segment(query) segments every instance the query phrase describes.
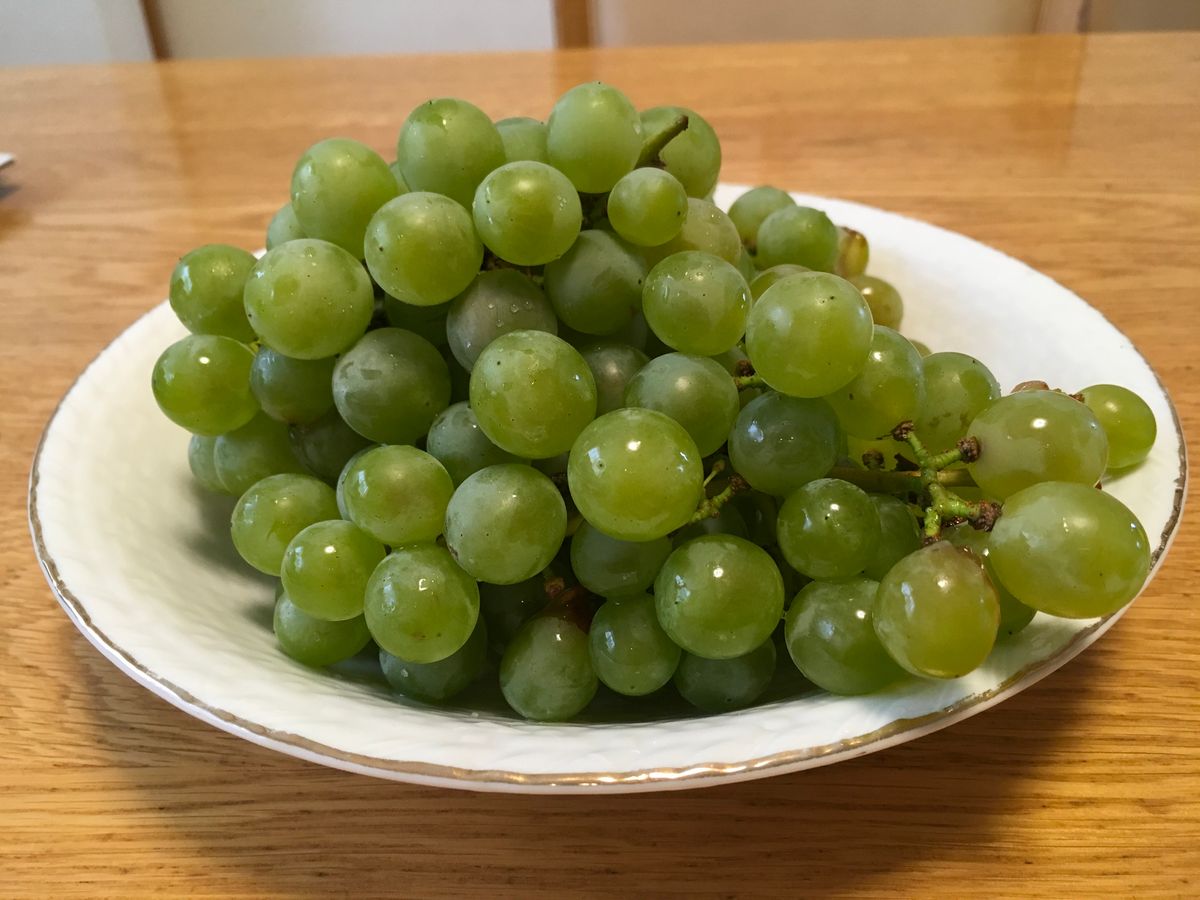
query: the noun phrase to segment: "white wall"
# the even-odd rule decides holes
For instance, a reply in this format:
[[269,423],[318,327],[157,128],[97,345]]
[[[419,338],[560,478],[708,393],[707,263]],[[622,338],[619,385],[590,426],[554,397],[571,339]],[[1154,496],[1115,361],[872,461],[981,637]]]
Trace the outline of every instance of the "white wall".
[[0,0],[0,65],[79,63],[152,59],[153,53],[139,0]]

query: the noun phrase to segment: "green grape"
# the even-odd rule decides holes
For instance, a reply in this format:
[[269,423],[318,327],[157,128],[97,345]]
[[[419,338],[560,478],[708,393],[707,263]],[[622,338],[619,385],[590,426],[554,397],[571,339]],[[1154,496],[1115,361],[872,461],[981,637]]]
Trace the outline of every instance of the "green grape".
[[160,408],[172,422],[195,434],[218,435],[241,427],[257,413],[258,405],[250,389],[250,370],[255,356],[248,347],[228,337],[211,335],[190,335],[173,344],[160,355],[153,369],[151,383],[153,394]]
[[308,148],[298,161],[291,177],[291,204],[298,222],[308,236],[328,241],[361,258],[366,227],[374,213],[385,203],[398,195],[398,185],[385,160],[374,151],[360,142],[344,138],[334,138],[321,141]]
[[471,475],[455,490],[446,510],[444,529],[447,547],[460,566],[478,580],[496,584],[512,584],[527,580],[546,568],[559,550],[566,535],[567,513],[561,492],[546,475],[527,465],[503,464],[483,469]]
[[[862,233],[850,228],[839,226],[837,230],[839,238],[838,247],[838,258],[835,268],[836,274],[849,279],[854,279],[863,275],[869,260],[869,244],[866,237]],[[894,328],[898,327],[899,316],[894,324],[876,321],[876,324],[882,324]]]
[[491,645],[501,653],[525,622],[541,611],[548,604],[544,581],[540,576],[526,581],[511,585],[480,584],[480,613],[486,624]]
[[739,263],[744,249],[735,226],[726,213],[707,200],[690,197],[688,201],[688,210],[682,227],[675,237],[664,243],[643,251],[648,262],[653,265],[674,254],[686,251],[699,251],[719,257],[736,267]]
[[1109,448],[1108,467],[1112,469],[1121,469],[1140,463],[1149,455],[1157,437],[1157,426],[1153,412],[1140,396],[1124,387],[1108,384],[1100,384],[1085,388],[1080,392],[1084,403],[1093,413],[1107,436]]
[[352,657],[363,649],[371,639],[363,616],[359,615],[345,620],[329,621],[312,616],[296,605],[285,592],[276,601],[273,618],[274,633],[283,652],[290,657],[308,666],[325,667]]
[[669,416],[684,427],[695,442],[701,456],[708,456],[717,451],[726,441],[740,410],[737,387],[719,363],[707,358],[671,353],[656,358],[645,365],[630,382],[625,399],[627,406],[657,410]]
[[391,546],[434,541],[441,534],[447,506],[454,491],[454,485],[447,471],[438,460],[428,453],[407,445],[389,445],[371,448],[358,455],[349,463],[338,484],[339,496],[342,500],[347,518],[376,540]]
[[340,621],[362,615],[367,582],[375,568],[385,557],[385,546],[351,522],[335,519],[310,525],[298,533],[287,546],[280,571],[284,590],[295,605],[312,616],[331,621]]
[[629,242],[641,246],[654,246],[665,243],[678,235],[685,222],[688,211],[688,197],[682,185],[671,173],[655,168],[639,168],[622,177],[609,194],[606,207],[609,220],[616,233]]
[[402,170],[398,160],[389,163],[389,168],[397,186],[398,194],[404,194],[410,192],[410,188],[403,176]]
[[1074,618],[1102,616],[1115,612],[1135,597],[1147,579],[1151,564],[1149,539],[1136,516],[1115,497],[1086,485],[1047,481],[1008,496],[1003,513],[990,535],[988,560],[1002,585],[1024,604],[1052,615]]
[[632,346],[612,341],[596,341],[580,347],[580,352],[593,375],[597,392],[597,416],[624,406],[626,389],[637,374],[650,361],[646,354]]
[[210,436],[192,435],[189,441],[188,450],[188,457],[189,467],[197,483],[206,490],[218,493],[232,493],[221,481],[217,474],[215,466],[214,451],[216,438]]
[[443,358],[449,370],[451,383],[451,401],[456,403],[469,401],[469,390],[470,374],[457,361],[448,347],[443,352]]
[[570,181],[558,170],[544,163],[533,161],[509,162],[493,171],[480,183],[473,201],[473,215],[476,228],[484,244],[498,257],[520,266],[539,266],[556,259],[569,249],[580,232],[582,213],[579,196]]
[[415,333],[440,349],[448,346],[448,318],[451,307],[451,302],[428,306],[422,306],[411,304],[385,294],[383,298],[384,315],[389,325]]
[[748,285],[758,274],[758,270],[754,264],[754,260],[750,253],[743,248],[736,266]]
[[1022,630],[1032,620],[1036,611],[1018,600],[1003,585],[995,574],[990,558],[990,534],[976,529],[967,523],[942,530],[942,537],[957,547],[968,549],[983,561],[984,568],[996,591],[1000,610],[999,638],[1011,636]]
[[[489,172],[506,163],[505,148],[499,131],[483,111],[465,100],[450,98],[428,100],[414,109],[401,128],[397,146],[397,158],[406,183],[413,192],[431,192],[445,196],[468,208],[479,184]],[[425,264],[432,265],[439,260],[435,256]]]
[[901,296],[892,284],[880,278],[869,275],[860,274],[849,279],[860,291],[871,312],[874,323],[898,330],[903,316],[903,302]]
[[991,650],[997,636],[1000,614],[996,591],[977,558],[945,541],[939,541],[910,554],[895,565],[880,582],[873,614],[874,631],[892,658],[912,674],[936,678],[956,678],[968,674],[984,662]]
[[215,438],[213,449],[213,459],[216,476],[230,494],[240,495],[257,482],[271,475],[286,473],[304,473],[304,467],[290,445],[287,426],[260,412],[244,426]]
[[266,250],[270,250],[283,243],[307,237],[302,228],[289,201],[279,209],[272,218],[268,226],[265,239]]
[[269,575],[279,576],[286,547],[301,530],[315,523],[337,518],[338,512],[335,493],[332,488],[315,478],[305,475],[281,474],[268,477],[256,483],[240,497],[231,517],[231,535],[235,548],[251,566]]
[[750,362],[742,346],[738,344],[723,353],[714,355],[710,358],[719,364],[730,376],[736,376],[740,374],[741,364]]
[[566,175],[578,191],[586,193],[606,193],[624,176],[635,167],[642,145],[642,127],[636,110],[621,91],[600,82],[590,82],[573,87],[557,100],[547,122],[546,143],[549,162]]
[[868,578],[878,581],[900,560],[920,547],[921,537],[916,518],[906,502],[895,497],[881,494],[871,494],[870,499],[874,506],[880,522],[880,538],[870,562],[863,568],[863,574]]
[[570,328],[592,335],[610,335],[629,325],[641,308],[645,268],[641,259],[611,234],[596,229],[581,232],[577,240],[564,255],[546,265],[544,288],[559,318]]
[[746,324],[746,349],[757,371],[770,386],[783,393],[801,397],[825,396],[848,384],[863,368],[871,349],[873,327],[869,309],[856,288],[848,282],[834,275],[813,272],[791,276],[783,279],[764,292],[752,308]]
[[537,721],[566,721],[586,708],[597,690],[598,681],[591,662],[588,637],[573,621],[553,616],[538,616],[526,623],[514,637],[503,654],[500,666],[500,685],[505,700],[522,717]]
[[365,258],[370,275],[386,293],[404,302],[419,306],[434,306],[448,301],[466,289],[479,271],[483,258],[483,246],[467,209],[445,196],[427,192],[410,192],[389,201],[376,212],[368,225],[365,240]]
[[668,346],[683,353],[701,356],[710,356],[725,352],[738,343],[745,329],[751,301],[748,286],[735,266],[713,255],[697,251],[686,251],[668,257],[656,265],[647,276],[642,294],[644,314],[651,329]]
[[426,434],[434,418],[449,405],[451,388],[448,369],[445,362],[434,346],[414,333],[395,328],[380,328],[368,333],[337,361],[332,380],[334,399],[337,410],[350,427],[371,440],[383,443],[413,443]]
[[729,712],[750,706],[760,697],[770,683],[775,671],[777,652],[773,641],[768,639],[748,653],[728,659],[710,659],[688,653],[683,653],[673,680],[680,694],[688,703],[706,712],[713,713]]
[[586,522],[581,523],[570,541],[570,557],[572,569],[579,582],[591,592],[605,598],[640,594],[649,589],[672,548],[670,539],[664,536],[648,541],[628,541],[610,537]]
[[520,462],[519,458],[501,449],[491,442],[483,432],[474,413],[466,402],[458,402],[450,406],[435,419],[429,430],[426,440],[426,449],[447,471],[454,485],[460,484],[477,471],[495,465]]
[[915,431],[927,447],[934,452],[953,447],[958,440],[966,436],[968,428],[974,418],[1001,395],[1000,387],[992,373],[978,360],[963,354],[951,352],[942,352],[926,356],[921,362],[925,391],[920,413],[914,420]]
[[653,597],[643,593],[606,601],[595,614],[588,635],[592,666],[600,680],[617,693],[628,696],[641,696],[654,692],[670,681],[679,663],[681,651],[667,636],[658,623]]
[[445,330],[452,353],[464,370],[470,372],[483,349],[500,335],[515,331],[531,330],[557,334],[558,327],[554,309],[540,288],[527,276],[512,269],[499,269],[480,273],[466,290],[451,302]]
[[1096,417],[1084,404],[1064,394],[1043,390],[1034,390],[1004,396],[987,406],[969,425],[968,434],[978,439],[980,446],[979,458],[968,466],[971,475],[987,496],[1001,500],[1032,484],[1049,481],[1068,481],[1091,485],[1098,481],[1105,469],[1108,456],[1108,440]]
[[918,340],[910,339],[910,341],[922,357],[922,358],[930,356],[932,352],[928,345]]
[[619,409],[601,416],[584,428],[571,449],[568,467],[568,481],[572,497],[584,519],[609,536],[630,541],[652,541],[687,523],[703,496],[703,468],[699,452],[684,428],[663,413],[642,409]]
[[760,267],[767,268],[783,264],[797,264],[822,272],[833,272],[837,262],[839,238],[837,228],[824,212],[808,207],[792,205],[780,208],[765,218],[760,225],[757,234],[757,259]]
[[364,612],[371,634],[381,649],[412,663],[432,663],[446,658],[461,648],[470,638],[479,616],[479,589],[476,581],[457,565],[447,550],[434,544],[418,544],[395,549],[377,566],[367,583]]
[[672,640],[689,653],[708,658],[725,659],[748,653],[768,638],[779,623],[784,607],[784,587],[778,567],[766,551],[744,539],[728,535],[708,535],[689,541],[675,549],[667,559],[656,578],[654,592],[659,622]]
[[824,400],[795,398],[771,392],[751,401],[739,414],[727,440],[732,467],[757,491],[784,497],[803,485],[828,473],[836,460],[839,441],[839,431],[836,416]]
[[483,431],[496,445],[523,458],[542,459],[557,455],[569,449],[586,424],[594,418],[596,406],[596,387],[591,372],[580,354],[563,340],[545,332],[524,330],[502,335],[489,344],[476,361],[470,379],[470,404]]
[[694,538],[712,534],[725,534],[749,539],[749,530],[743,515],[732,504],[724,504],[714,516],[708,516],[685,526],[672,535],[674,545],[678,546]]
[[336,245],[316,239],[300,239],[284,243],[267,252],[256,264],[245,286],[244,298],[245,308],[255,332],[270,346],[290,357],[309,360],[328,357],[345,351],[364,333],[373,315],[374,304],[371,280],[357,259]]
[[807,483],[788,496],[780,509],[777,523],[779,545],[788,563],[801,573],[815,579],[845,579],[860,572],[873,560],[881,539],[881,521],[875,506],[866,493],[856,486],[840,479],[824,478]]
[[750,287],[753,301],[757,301],[767,289],[779,281],[791,275],[803,274],[812,271],[804,266],[789,264],[783,264],[763,270],[750,283]]
[[775,211],[796,205],[795,200],[786,191],[770,186],[758,186],[747,191],[738,197],[730,207],[728,215],[736,227],[741,240],[748,247],[755,247],[759,228],[764,220]]
[[658,155],[668,172],[677,178],[691,197],[707,197],[716,186],[721,163],[721,149],[716,133],[708,122],[694,110],[675,106],[663,106],[646,110],[641,115],[642,130],[647,139],[662,131],[681,115],[687,117],[687,128],[670,141]]
[[414,663],[399,658],[382,649],[378,656],[383,675],[393,689],[405,696],[428,703],[441,703],[451,699],[471,684],[486,669],[488,642],[487,627],[481,617],[464,645],[446,658],[430,663]]
[[813,582],[803,587],[792,604],[785,619],[785,638],[789,655],[806,678],[825,690],[842,695],[866,694],[881,689],[901,677],[904,673],[883,647],[874,630],[873,618],[878,582],[865,578],[853,578],[834,583]]
[[762,547],[777,544],[777,522],[778,504],[774,496],[755,490],[735,496],[733,503],[741,515],[746,526],[748,539]]
[[239,248],[222,244],[208,244],[186,253],[175,266],[170,281],[169,302],[176,315],[189,331],[199,334],[220,335],[244,342],[254,339],[254,333],[247,318],[242,298],[245,282],[256,261],[253,255]]
[[505,153],[505,157],[508,162],[530,160],[545,163],[549,162],[546,146],[546,125],[542,122],[528,117],[511,117],[496,122],[496,128],[501,138]]
[[250,388],[263,411],[272,418],[291,424],[301,424],[315,421],[330,410],[333,405],[331,382],[335,361],[333,357],[316,360],[301,360],[288,357],[269,347],[263,345],[256,353],[250,373]]
[[313,423],[294,426],[288,432],[295,454],[311,472],[327,482],[336,480],[351,457],[372,443],[349,427],[334,408]]
[[885,326],[875,325],[869,352],[862,370],[849,383],[830,394],[826,399],[833,408],[843,429],[849,434],[862,438],[875,438],[889,434],[900,423],[913,420],[921,409],[925,395],[922,359],[913,346],[900,334]]

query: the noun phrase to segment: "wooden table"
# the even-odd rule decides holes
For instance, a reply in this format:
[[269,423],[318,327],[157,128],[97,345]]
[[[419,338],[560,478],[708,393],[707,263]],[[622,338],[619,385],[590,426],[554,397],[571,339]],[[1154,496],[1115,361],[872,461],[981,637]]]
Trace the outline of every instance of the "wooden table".
[[373,781],[276,755],[219,732],[166,705],[116,671],[75,632],[52,598],[33,559],[24,518],[26,475],[36,439],[55,403],[81,368],[114,336],[163,296],[173,259],[196,244],[218,240],[259,247],[267,218],[285,198],[292,159],[316,138],[351,134],[387,151],[409,107],[432,94],[470,97],[494,116],[545,115],[555,96],[577,82],[598,78],[623,86],[639,106],[679,102],[704,112],[723,138],[727,180],[765,182],[864,201],[960,230],[1029,262],[1085,296],[1137,342],[1171,390],[1187,431],[1200,427],[1196,358],[1200,333],[1200,35],[976,39],[390,59],[206,62],[0,71],[0,145],[18,155],[0,200],[0,539],[0,896],[401,894],[405,896],[720,895],[1195,895],[1200,892],[1200,613],[1196,593],[1200,530],[1187,521],[1157,581],[1099,647],[1001,707],[918,742],[832,768],[704,791],[606,798],[476,795]]

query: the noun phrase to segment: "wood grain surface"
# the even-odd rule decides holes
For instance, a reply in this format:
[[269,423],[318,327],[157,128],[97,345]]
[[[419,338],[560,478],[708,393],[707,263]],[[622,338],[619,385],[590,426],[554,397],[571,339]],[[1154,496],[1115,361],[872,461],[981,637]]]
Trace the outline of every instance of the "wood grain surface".
[[477,795],[370,780],[272,754],[193,720],[126,679],[85,642],[58,608],[34,561],[25,521],[26,478],[36,440],[57,400],[99,349],[163,296],[175,257],[204,241],[259,246],[267,219],[285,198],[292,161],[312,141],[335,133],[358,137],[387,152],[408,109],[430,95],[468,96],[494,116],[543,115],[564,88],[596,77],[622,86],[639,106],[678,102],[704,112],[723,138],[726,180],[760,182],[861,200],[959,230],[1024,260],[1082,294],[1131,337],[1165,380],[1189,434],[1200,426],[1196,353],[1200,324],[1200,35],[1013,38],[561,52],[523,55],[203,62],[0,70],[0,146],[19,157],[0,184],[0,896],[602,896],[1195,896],[1200,893],[1200,610],[1197,600],[1200,531],[1189,516],[1159,577],[1111,633],[1067,668],[992,711],[914,743],[830,768],[704,791],[608,798]]

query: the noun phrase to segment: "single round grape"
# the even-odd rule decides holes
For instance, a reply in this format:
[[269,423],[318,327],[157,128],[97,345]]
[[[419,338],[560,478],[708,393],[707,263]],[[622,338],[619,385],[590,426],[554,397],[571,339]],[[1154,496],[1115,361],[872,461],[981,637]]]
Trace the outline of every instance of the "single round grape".
[[386,293],[404,302],[420,306],[432,306],[446,302],[466,289],[479,271],[483,257],[483,246],[476,232],[470,212],[458,203],[440,194],[417,191],[401,195],[382,206],[370,220],[365,237],[365,260],[371,276]]
[[871,312],[873,320],[876,324],[895,329],[899,328],[903,315],[903,302],[900,294],[892,284],[880,278],[870,275],[860,274],[849,279],[860,291]]
[[690,197],[686,216],[682,227],[677,235],[665,243],[644,250],[644,255],[649,263],[653,265],[674,254],[687,251],[703,252],[722,258],[736,268],[741,259],[743,248],[735,226],[726,213],[708,200]]
[[667,143],[659,155],[667,171],[678,179],[690,197],[707,197],[714,189],[718,179],[722,156],[719,140],[711,125],[701,116],[691,109],[675,106],[661,106],[646,110],[641,115],[642,130],[647,140],[664,129],[680,116],[687,116],[687,128]]
[[700,356],[710,356],[725,352],[738,343],[744,333],[751,302],[749,289],[736,267],[713,255],[697,251],[685,251],[668,257],[654,267],[647,276],[642,293],[644,314],[651,329],[664,343],[680,352]]
[[485,245],[498,257],[520,266],[538,266],[554,260],[567,251],[579,234],[582,218],[579,196],[570,181],[558,170],[544,163],[533,161],[509,162],[489,174],[479,185],[473,201],[473,217],[478,234]]
[[604,193],[610,191],[620,178],[633,169],[642,146],[642,127],[637,111],[621,91],[600,82],[590,82],[573,87],[557,100],[547,122],[546,144],[549,161],[569,178],[579,192]]
[[480,273],[467,289],[451,302],[446,323],[446,333],[453,356],[466,371],[470,372],[483,349],[499,336],[514,331],[531,330],[557,334],[558,326],[554,310],[542,290],[527,276],[512,269],[499,269]]
[[1093,413],[1107,436],[1109,449],[1108,468],[1121,469],[1140,463],[1149,455],[1157,436],[1157,426],[1153,412],[1140,396],[1124,387],[1110,384],[1099,384],[1085,388],[1080,392],[1084,403]]
[[922,357],[922,358],[927,357],[932,354],[932,351],[927,344],[921,341],[913,339],[910,339],[910,341]]
[[331,483],[336,480],[351,457],[372,443],[347,425],[335,408],[318,419],[311,423],[293,426],[289,430],[289,435],[294,452],[307,468],[320,478]]
[[505,700],[522,717],[537,721],[563,721],[572,718],[586,707],[597,690],[598,680],[592,666],[587,635],[573,622],[554,616],[538,616],[526,623],[518,632],[505,650],[500,666],[500,685]]
[[869,309],[856,288],[848,282],[834,275],[813,272],[795,275],[782,279],[763,293],[751,310],[746,325],[746,349],[757,372],[770,386],[783,393],[801,397],[825,396],[846,385],[863,369],[871,348],[873,326]]
[[759,267],[768,268],[783,264],[797,264],[822,272],[833,272],[837,262],[839,237],[836,227],[824,212],[808,207],[792,205],[782,207],[769,215],[761,222],[757,234],[757,258]]
[[1151,564],[1149,539],[1136,516],[1115,497],[1086,485],[1046,481],[1010,495],[1004,504],[1004,511],[990,535],[988,559],[1001,584],[1026,605],[1059,617],[1082,618],[1109,615],[1133,599],[1146,581]]
[[283,243],[307,237],[302,228],[289,201],[279,209],[272,218],[268,226],[265,239],[265,246],[268,251]]
[[427,433],[434,418],[449,405],[451,388],[448,369],[441,355],[431,343],[411,332],[394,328],[380,328],[368,333],[337,361],[332,380],[334,399],[338,412],[353,429],[371,440],[383,443],[413,443]]
[[[484,112],[469,102],[454,98],[431,99],[415,108],[402,126],[397,143],[397,157],[404,180],[412,192],[431,192],[445,196],[469,208],[477,187],[487,174],[506,162],[504,145],[499,131]],[[426,263],[432,265],[438,261],[436,256]]]
[[426,451],[444,466],[454,485],[460,484],[477,471],[489,466],[520,461],[517,457],[499,448],[489,440],[480,427],[474,413],[466,402],[459,402],[452,405],[438,415],[431,426],[426,439]]
[[260,412],[244,426],[215,438],[213,449],[213,462],[216,475],[228,492],[236,496],[242,494],[258,481],[272,475],[286,473],[305,473],[304,466],[291,447],[287,426]]
[[512,585],[494,585],[487,583],[480,583],[480,615],[486,622],[490,644],[501,653],[506,646],[525,623],[547,606],[547,597],[544,581],[540,576]]
[[[852,280],[864,274],[869,260],[869,244],[865,235],[853,229],[839,226],[838,259],[835,268],[836,274]],[[896,324],[876,321],[876,323],[896,328],[899,320],[897,316]]]
[[849,695],[865,694],[881,689],[901,677],[904,673],[883,647],[874,630],[873,618],[878,582],[865,578],[853,578],[840,582],[812,582],[801,590],[789,608],[785,622],[785,638],[789,654],[799,670],[817,686],[836,694]]
[[258,412],[258,404],[250,389],[250,370],[255,356],[248,347],[228,337],[212,335],[189,335],[168,347],[159,357],[153,370],[151,384],[156,402],[171,421],[193,433],[213,436],[231,431],[247,423]]
[[621,178],[610,192],[607,202],[607,215],[614,230],[624,239],[639,246],[655,246],[666,242],[678,235],[685,222],[688,211],[688,199],[684,186],[666,170],[648,167],[636,169]]
[[967,434],[978,439],[980,446],[979,458],[968,466],[971,475],[987,496],[1001,500],[1030,485],[1047,481],[1068,481],[1091,485],[1096,483],[1104,472],[1108,456],[1108,440],[1096,417],[1084,404],[1064,394],[1043,390],[1033,390],[1004,396],[987,406],[970,424]]
[[330,410],[333,405],[331,381],[336,360],[332,357],[318,360],[301,360],[288,357],[269,347],[263,346],[256,352],[250,375],[250,387],[263,412],[275,419],[292,424],[301,424],[315,421]]
[[863,438],[875,438],[888,434],[900,423],[913,420],[921,409],[925,395],[922,361],[916,350],[902,335],[885,326],[875,325],[869,352],[862,370],[849,383],[830,394],[826,399],[833,408],[843,429],[849,434]]
[[663,413],[644,409],[619,409],[601,416],[584,428],[571,449],[568,467],[568,481],[572,498],[585,519],[608,536],[631,541],[649,541],[661,537],[687,523],[703,496],[703,468],[698,448],[684,428]]
[[549,162],[546,146],[546,125],[541,121],[526,117],[511,117],[495,122],[496,128],[501,138],[505,153],[505,157],[508,162],[530,160],[545,163]]
[[980,412],[1001,396],[999,384],[985,365],[970,356],[953,352],[942,352],[925,356],[921,362],[925,392],[920,413],[914,420],[915,431],[928,449],[935,452],[952,448],[958,440],[966,436],[969,425]]
[[280,646],[286,655],[308,666],[325,667],[352,657],[363,649],[371,638],[363,617],[359,615],[346,620],[330,621],[312,616],[294,604],[285,591],[276,601],[273,618],[273,629]]
[[795,200],[786,191],[770,186],[758,186],[747,191],[738,197],[730,207],[728,214],[735,225],[742,241],[749,247],[755,247],[759,229],[763,221],[775,211],[796,205]]
[[334,244],[315,239],[300,239],[284,243],[267,252],[255,265],[245,285],[244,305],[254,331],[269,345],[285,355],[299,359],[320,359],[343,352],[364,333],[373,315],[374,304],[371,280],[356,257]]
[[835,414],[825,400],[796,398],[770,392],[748,403],[738,415],[728,439],[730,459],[733,467],[756,490],[777,496],[785,496],[803,485],[828,473],[836,461],[839,442],[839,430]]
[[985,661],[996,639],[1000,616],[997,595],[978,558],[944,541],[938,541],[909,555],[896,564],[880,582],[873,615],[874,629],[884,647],[896,662],[913,674],[937,678],[956,678],[968,674]]
[[777,652],[773,640],[767,640],[746,654],[726,659],[710,659],[688,653],[683,654],[673,679],[674,683],[680,694],[687,702],[706,712],[713,713],[727,712],[751,706],[767,688],[774,674],[777,657]]
[[448,347],[448,318],[451,306],[451,302],[428,306],[422,306],[411,304],[385,294],[383,298],[383,306],[385,318],[390,326],[413,332],[440,349]]
[[291,204],[299,223],[308,236],[328,241],[361,258],[363,251],[363,239],[368,222],[380,206],[399,194],[398,186],[386,161],[373,150],[360,142],[344,138],[331,138],[319,142],[308,148],[296,164],[291,180]]
[[312,616],[332,621],[340,621],[361,615],[368,578],[385,555],[384,545],[350,522],[336,519],[310,525],[298,533],[289,544],[284,555],[280,573],[284,590],[295,605]]
[[580,347],[580,352],[593,375],[597,392],[597,416],[624,406],[626,389],[637,374],[649,361],[646,354],[632,346],[612,341],[596,341]]
[[232,494],[221,481],[216,472],[214,453],[216,438],[210,436],[192,435],[189,441],[188,450],[188,461],[190,470],[199,485],[210,492]]
[[430,663],[414,663],[399,658],[382,649],[379,654],[379,661],[384,677],[392,688],[402,695],[428,703],[441,703],[451,699],[470,685],[486,669],[488,642],[487,627],[481,617],[465,644],[446,658]]
[[348,518],[374,539],[390,546],[433,541],[441,534],[447,506],[454,491],[454,485],[447,471],[437,459],[422,450],[407,445],[387,445],[369,449],[352,459],[339,481],[338,490]]
[[546,475],[527,465],[503,464],[482,469],[469,477],[455,490],[446,510],[444,529],[447,547],[460,566],[478,580],[496,584],[512,584],[531,578],[549,565],[561,546],[566,534],[567,514],[561,492]]
[[744,539],[728,535],[709,535],[691,540],[675,549],[664,564],[655,581],[654,593],[659,621],[672,640],[689,653],[710,658],[726,659],[747,653],[769,638],[781,618],[784,606],[784,588],[779,569],[766,551]]
[[921,544],[921,536],[915,516],[907,503],[895,497],[882,494],[871,494],[870,499],[874,506],[880,522],[880,537],[871,561],[864,567],[863,574],[868,578],[878,581],[899,561],[919,548]]
[[581,232],[577,240],[564,255],[546,265],[544,288],[559,318],[570,328],[592,335],[610,335],[629,325],[642,307],[642,287],[646,270],[641,259],[611,234],[596,229]]
[[681,651],[667,636],[658,622],[653,598],[645,593],[606,600],[595,614],[588,635],[592,666],[600,680],[617,693],[628,696],[641,696],[654,692],[670,681],[679,663]]
[[783,264],[763,270],[750,282],[750,287],[753,301],[757,301],[767,289],[779,281],[791,275],[803,274],[812,271],[804,266],[789,264]]
[[255,484],[240,497],[231,517],[232,541],[239,554],[253,567],[269,575],[279,576],[286,547],[298,533],[312,524],[338,517],[336,497],[332,488],[315,478],[305,475],[281,474],[268,477]]
[[479,589],[476,581],[457,565],[447,550],[434,544],[417,544],[395,549],[376,567],[367,584],[363,611],[371,634],[381,649],[412,663],[432,663],[446,658],[461,648],[471,636],[479,616]]
[[777,523],[779,545],[788,563],[801,573],[815,579],[833,579],[846,578],[861,572],[873,559],[880,541],[881,523],[875,505],[864,491],[849,482],[832,478],[824,478],[807,483],[788,496],[780,509]]
[[726,441],[740,410],[738,392],[732,379],[719,363],[707,358],[671,353],[656,358],[645,365],[630,382],[625,399],[626,406],[657,410],[669,416],[684,427],[695,442],[701,456],[708,456],[717,451]]
[[942,530],[942,537],[956,546],[970,550],[983,562],[984,568],[996,591],[1000,610],[1000,619],[998,640],[1016,634],[1029,624],[1036,612],[1033,608],[1021,603],[1000,581],[995,573],[990,560],[990,533],[977,530],[968,523],[963,524]]
[[504,334],[490,343],[478,358],[472,370],[470,384],[470,404],[484,433],[498,446],[523,458],[543,459],[565,452],[595,415],[596,403],[595,383],[587,364],[576,350],[556,336],[543,332],[526,330]]
[[628,541],[610,537],[586,522],[581,523],[571,540],[570,555],[572,569],[579,582],[591,592],[606,598],[639,594],[649,589],[672,548],[670,538],[662,537],[647,541]]
[[223,244],[208,244],[191,251],[183,256],[175,266],[170,280],[169,301],[173,311],[188,330],[198,334],[222,335],[243,342],[252,340],[254,336],[243,305],[243,290],[246,280],[256,261],[253,255],[239,248]]

